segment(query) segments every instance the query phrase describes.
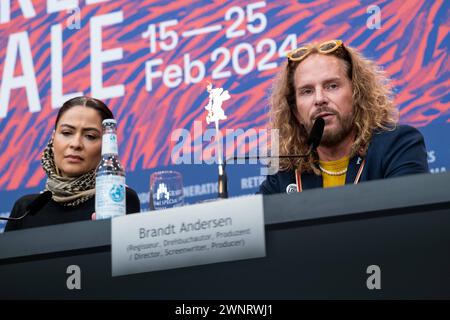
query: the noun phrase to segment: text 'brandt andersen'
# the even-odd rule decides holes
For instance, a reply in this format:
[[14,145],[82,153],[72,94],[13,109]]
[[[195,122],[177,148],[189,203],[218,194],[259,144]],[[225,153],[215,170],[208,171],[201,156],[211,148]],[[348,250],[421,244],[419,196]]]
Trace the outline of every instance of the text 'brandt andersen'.
[[183,222],[177,232],[174,224],[169,224],[165,227],[147,229],[145,228],[139,228],[139,238],[142,239],[152,237],[157,237],[165,235],[170,235],[174,234],[187,232],[191,231],[195,231],[211,229],[221,227],[232,226],[232,220],[231,216],[226,218],[215,219],[207,220],[203,220],[199,219],[195,222],[187,223]]

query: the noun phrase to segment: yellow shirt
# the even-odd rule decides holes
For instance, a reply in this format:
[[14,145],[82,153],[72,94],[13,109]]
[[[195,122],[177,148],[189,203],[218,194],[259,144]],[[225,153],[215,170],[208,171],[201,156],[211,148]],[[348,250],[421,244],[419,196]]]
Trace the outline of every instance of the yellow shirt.
[[[349,161],[349,157],[345,157],[334,161],[319,161],[321,167],[326,170],[332,172],[339,172],[344,170],[348,167]],[[322,171],[323,185],[324,188],[340,186],[345,185],[346,173],[339,175],[331,175],[326,173]]]

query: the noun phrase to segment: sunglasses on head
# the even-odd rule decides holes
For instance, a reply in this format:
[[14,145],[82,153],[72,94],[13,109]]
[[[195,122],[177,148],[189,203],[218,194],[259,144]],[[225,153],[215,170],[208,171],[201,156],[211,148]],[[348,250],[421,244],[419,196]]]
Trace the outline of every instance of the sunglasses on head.
[[[306,57],[307,57],[314,47],[315,46],[304,46],[293,50],[287,54],[287,56],[290,61],[294,61],[297,62],[302,60]],[[323,54],[327,54],[333,52],[342,46],[343,46],[343,42],[340,40],[329,40],[331,41],[327,41],[320,44],[316,47],[319,53]]]

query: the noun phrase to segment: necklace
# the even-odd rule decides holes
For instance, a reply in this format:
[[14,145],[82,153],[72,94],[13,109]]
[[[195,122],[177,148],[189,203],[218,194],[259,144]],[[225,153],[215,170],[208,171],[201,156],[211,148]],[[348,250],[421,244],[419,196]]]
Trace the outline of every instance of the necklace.
[[335,172],[324,169],[319,163],[319,167],[321,171],[331,176],[339,176],[345,174],[347,172],[347,168],[346,168],[343,170]]

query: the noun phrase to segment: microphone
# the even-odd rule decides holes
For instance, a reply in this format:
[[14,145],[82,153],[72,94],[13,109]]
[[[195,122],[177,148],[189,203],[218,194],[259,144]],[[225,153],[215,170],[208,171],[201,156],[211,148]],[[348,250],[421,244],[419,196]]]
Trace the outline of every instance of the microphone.
[[313,150],[315,150],[320,144],[323,134],[324,130],[325,122],[322,118],[317,118],[313,125],[306,143],[310,146],[306,154],[301,154],[292,155],[272,156],[245,156],[241,157],[237,156],[231,157],[225,160],[224,165],[231,160],[235,161],[236,160],[244,160],[257,159],[255,160],[264,159],[277,158],[281,159],[286,158],[304,158],[309,156]]
[[34,215],[40,210],[51,200],[52,196],[52,192],[50,191],[45,191],[34,199],[33,201],[29,203],[26,207],[25,213],[22,216],[18,217],[0,217],[0,220],[15,221],[16,221],[20,220],[24,218],[28,215]]
[[235,161],[238,160],[262,159],[277,158],[281,159],[286,158],[304,158],[310,156],[311,152],[319,146],[324,132],[325,122],[323,118],[319,117],[315,121],[308,137],[307,142],[309,146],[308,152],[305,154],[294,155],[272,156],[246,156],[242,157],[236,156],[226,159],[224,161],[223,165],[219,165],[218,194],[219,198],[228,198],[227,183],[227,176],[225,170],[226,163],[231,160]]
[[315,150],[319,145],[323,135],[325,123],[324,119],[320,117],[321,118],[317,118],[313,125],[307,142],[310,147],[309,153],[313,150]]

